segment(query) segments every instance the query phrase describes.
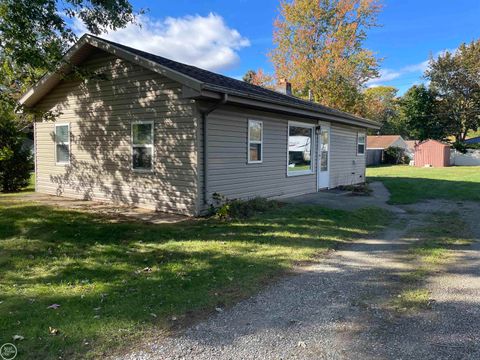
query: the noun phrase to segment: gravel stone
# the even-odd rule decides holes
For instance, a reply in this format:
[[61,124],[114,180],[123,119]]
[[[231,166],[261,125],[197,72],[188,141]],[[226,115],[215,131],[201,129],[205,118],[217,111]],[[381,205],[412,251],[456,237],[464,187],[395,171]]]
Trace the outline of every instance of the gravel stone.
[[[297,275],[286,277],[271,285],[255,296],[214,314],[210,318],[187,329],[179,335],[159,339],[155,342],[144,346],[145,351],[136,351],[118,359],[144,360],[161,359],[337,359],[480,359],[480,241],[480,204],[471,202],[444,202],[433,201],[402,207],[396,217],[406,226],[392,226],[377,238],[361,240],[331,253],[314,265],[301,268]],[[423,217],[405,210],[416,210],[425,214],[441,211],[458,211],[470,225],[477,241],[467,248],[458,251],[458,260],[444,271],[435,274],[428,280],[427,287],[431,292],[432,308],[414,313],[395,313],[384,304],[398,293],[400,273],[413,269],[404,252],[414,239],[406,239],[403,235],[413,226],[419,226]]]

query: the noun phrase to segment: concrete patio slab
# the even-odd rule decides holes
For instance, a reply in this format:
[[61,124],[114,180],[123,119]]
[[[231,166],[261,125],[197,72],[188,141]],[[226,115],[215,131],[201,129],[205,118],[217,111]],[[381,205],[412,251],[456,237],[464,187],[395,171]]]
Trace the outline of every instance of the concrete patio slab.
[[336,189],[321,191],[314,193],[308,194],[282,199],[285,203],[300,204],[320,205],[330,208],[342,210],[351,211],[369,207],[379,207],[395,213],[405,213],[405,210],[387,203],[390,197],[390,193],[381,182],[373,182],[368,185],[372,191],[370,195],[356,195],[349,191],[341,191]]

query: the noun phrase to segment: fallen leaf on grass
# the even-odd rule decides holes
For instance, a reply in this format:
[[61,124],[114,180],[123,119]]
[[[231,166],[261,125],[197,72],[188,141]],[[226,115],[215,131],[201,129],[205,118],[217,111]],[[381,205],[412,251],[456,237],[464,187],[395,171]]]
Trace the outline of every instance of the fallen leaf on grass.
[[18,341],[24,340],[24,337],[20,335],[15,335],[11,338],[15,341],[19,340]]
[[58,329],[51,327],[49,327],[49,332],[50,334],[55,336],[59,334],[60,331]]
[[51,305],[46,308],[48,309],[57,309],[61,306],[58,304],[51,304]]

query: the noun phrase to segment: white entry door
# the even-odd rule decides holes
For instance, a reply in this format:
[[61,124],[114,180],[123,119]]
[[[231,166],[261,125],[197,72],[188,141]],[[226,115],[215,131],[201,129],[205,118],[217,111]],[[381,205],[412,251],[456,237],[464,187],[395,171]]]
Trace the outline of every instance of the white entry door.
[[318,189],[322,189],[329,188],[329,182],[330,154],[330,124],[320,124],[320,130],[317,135],[318,151],[318,157],[317,155],[318,162],[317,166],[318,185]]

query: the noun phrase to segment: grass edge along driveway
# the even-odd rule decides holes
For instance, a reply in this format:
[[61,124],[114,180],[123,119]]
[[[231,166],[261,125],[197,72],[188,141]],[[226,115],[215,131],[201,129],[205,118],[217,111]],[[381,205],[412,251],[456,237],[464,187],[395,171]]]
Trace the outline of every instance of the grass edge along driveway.
[[61,358],[97,358],[121,349],[162,329],[166,331],[176,324],[186,323],[195,314],[204,314],[226,306],[257,291],[274,276],[284,273],[300,262],[311,261],[319,254],[338,245],[382,230],[389,220],[389,214],[377,209],[366,209],[350,213],[313,206],[287,206],[241,221],[226,222],[210,219],[170,225],[156,225],[141,223],[113,223],[108,219],[90,214],[43,206],[0,196],[0,343],[12,342],[12,336],[19,335],[25,338],[16,342],[20,358],[56,359]]
[[435,199],[441,199],[457,201],[463,201],[467,200],[476,201],[480,201],[480,168],[475,166],[465,167],[458,166],[442,168],[420,168],[403,165],[397,165],[395,166],[385,166],[371,167],[367,168],[367,179],[370,181],[382,181],[389,191],[391,195],[389,203],[394,204],[411,204],[422,200]]

